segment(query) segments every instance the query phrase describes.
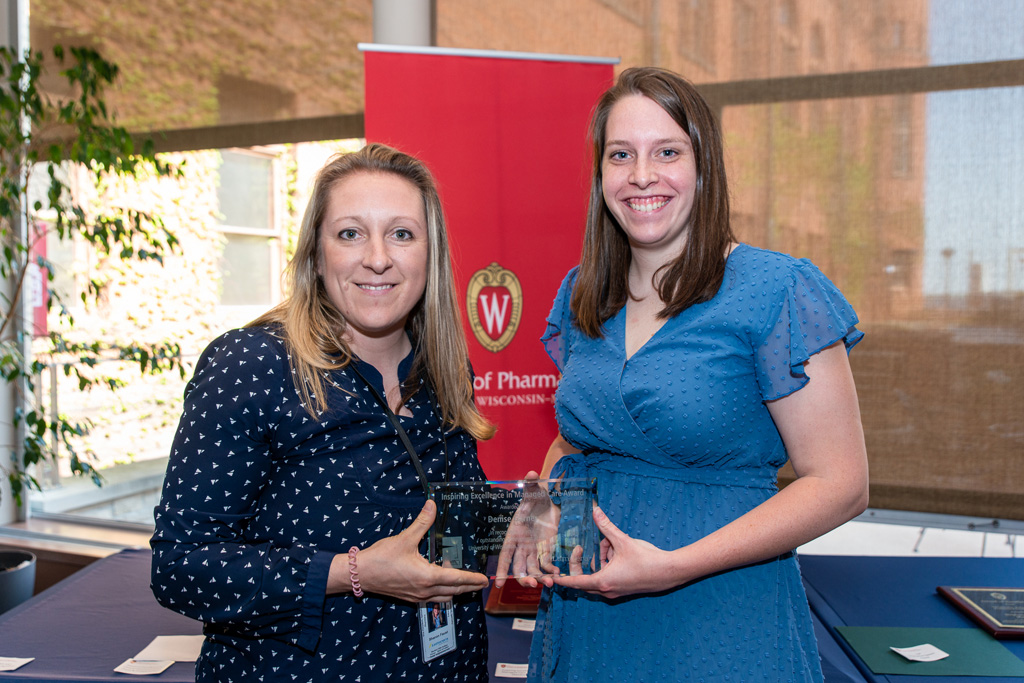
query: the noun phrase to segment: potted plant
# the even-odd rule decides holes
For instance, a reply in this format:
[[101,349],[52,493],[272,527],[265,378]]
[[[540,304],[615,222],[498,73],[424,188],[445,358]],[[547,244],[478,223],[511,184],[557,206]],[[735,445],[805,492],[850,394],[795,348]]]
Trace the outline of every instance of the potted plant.
[[[168,341],[115,343],[72,337],[73,315],[52,286],[53,268],[37,248],[50,230],[57,240],[83,242],[103,258],[160,262],[178,248],[178,242],[159,217],[127,206],[85,207],[73,190],[72,177],[84,176],[98,185],[108,180],[156,175],[169,176],[181,172],[157,158],[151,141],[138,142],[115,122],[104,101],[104,88],[115,82],[118,70],[93,49],[54,47],[53,60],[73,96],[63,99],[48,96],[39,85],[45,63],[41,53],[18,54],[0,47],[0,278],[7,287],[0,292],[0,379],[13,396],[11,415],[0,415],[0,426],[16,433],[0,436],[0,443],[16,445],[11,456],[0,459],[0,470],[20,506],[26,488],[40,488],[32,466],[55,457],[54,442],[68,455],[71,471],[101,483],[100,474],[75,449],[72,439],[89,428],[59,415],[47,415],[31,403],[35,378],[44,366],[32,353],[31,325],[26,318],[25,302],[31,282],[39,283],[46,309],[59,318],[60,324],[48,327],[42,352],[61,362],[65,374],[75,376],[82,391],[97,385],[118,389],[120,380],[96,374],[95,366],[102,357],[134,361],[145,374],[175,369],[184,375],[179,346]],[[94,300],[102,294],[103,282],[89,279],[81,298]]]
[[33,595],[35,580],[36,556],[30,552],[22,550],[0,550],[0,615],[16,606]]

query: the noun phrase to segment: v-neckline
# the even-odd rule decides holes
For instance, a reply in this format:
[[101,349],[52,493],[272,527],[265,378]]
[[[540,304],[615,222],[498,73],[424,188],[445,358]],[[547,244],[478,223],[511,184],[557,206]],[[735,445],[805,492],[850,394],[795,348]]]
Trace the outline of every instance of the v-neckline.
[[[621,331],[620,348],[623,359],[623,366],[642,352],[662,333],[668,325],[693,310],[693,305],[676,315],[666,319],[632,354],[627,355],[626,340],[626,335],[628,328],[628,302],[620,310],[616,317],[621,317],[620,327]],[[730,271],[728,265],[733,254],[746,244],[738,241],[730,250],[726,257],[726,267],[719,290],[726,286]],[[715,296],[710,301],[719,295],[716,291]]]
[[663,320],[645,340],[630,354],[627,347],[628,341],[629,321],[628,323],[629,313],[629,301],[622,308],[624,321],[623,324],[622,347],[624,362],[627,362],[641,352],[648,343],[657,336],[662,329],[670,322],[671,318]]

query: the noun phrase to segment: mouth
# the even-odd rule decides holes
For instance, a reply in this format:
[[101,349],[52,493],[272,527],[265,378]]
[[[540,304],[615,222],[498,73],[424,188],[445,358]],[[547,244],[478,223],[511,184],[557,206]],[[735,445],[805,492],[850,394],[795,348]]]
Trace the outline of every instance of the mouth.
[[392,284],[382,284],[378,285],[366,284],[357,284],[358,288],[364,291],[375,292],[386,291],[392,289],[396,286]]
[[641,213],[649,213],[664,207],[669,203],[669,198],[662,196],[655,197],[640,197],[627,199],[625,202],[631,210]]

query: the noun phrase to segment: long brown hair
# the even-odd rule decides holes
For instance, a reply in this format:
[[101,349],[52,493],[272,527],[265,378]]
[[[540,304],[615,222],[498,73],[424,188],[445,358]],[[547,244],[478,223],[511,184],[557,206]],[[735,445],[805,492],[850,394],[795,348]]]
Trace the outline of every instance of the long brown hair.
[[578,327],[587,335],[596,338],[603,336],[603,324],[619,312],[630,295],[628,277],[631,255],[627,236],[615,220],[604,201],[602,169],[606,140],[606,128],[612,107],[626,96],[639,95],[652,99],[689,135],[695,156],[697,179],[686,244],[682,254],[661,268],[665,271],[658,284],[658,294],[665,305],[658,318],[672,317],[692,305],[711,299],[717,292],[723,279],[728,245],[735,240],[730,223],[729,199],[720,128],[711,109],[693,85],[673,72],[653,67],[640,67],[623,70],[615,84],[599,98],[591,119],[589,133],[593,148],[593,172],[584,243],[577,281],[570,303]]
[[383,144],[371,143],[357,152],[334,155],[318,173],[300,229],[296,251],[285,272],[290,296],[247,326],[275,324],[282,326],[291,357],[295,387],[309,412],[315,417],[327,411],[325,372],[346,367],[353,355],[343,338],[347,322],[330,299],[317,268],[320,255],[320,231],[334,186],[355,173],[387,173],[407,180],[418,189],[424,201],[429,243],[427,277],[424,295],[411,312],[406,326],[415,350],[412,368],[403,388],[403,402],[416,391],[419,378],[426,378],[436,393],[443,422],[452,427],[461,427],[478,440],[493,437],[494,426],[479,413],[474,402],[467,344],[462,333],[446,228],[437,186],[427,167],[420,160]]

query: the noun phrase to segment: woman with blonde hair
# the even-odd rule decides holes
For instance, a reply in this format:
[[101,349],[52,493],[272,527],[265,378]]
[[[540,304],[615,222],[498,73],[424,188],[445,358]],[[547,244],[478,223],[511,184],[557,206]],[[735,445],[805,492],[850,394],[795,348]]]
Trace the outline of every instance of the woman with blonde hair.
[[[258,680],[338,680],[369,675],[375,680],[486,681],[486,639],[479,591],[488,583],[484,575],[437,566],[422,556],[422,540],[435,518],[434,502],[424,500],[430,481],[483,479],[476,455],[476,439],[489,439],[495,429],[475,408],[467,348],[461,332],[444,220],[435,183],[423,162],[384,145],[372,144],[358,152],[334,157],[318,173],[288,273],[289,298],[244,328],[223,334],[206,349],[186,390],[185,404],[156,516],[152,586],[161,604],[204,622],[206,638],[196,669],[197,681]],[[430,629],[427,602],[445,604],[445,628]]]

